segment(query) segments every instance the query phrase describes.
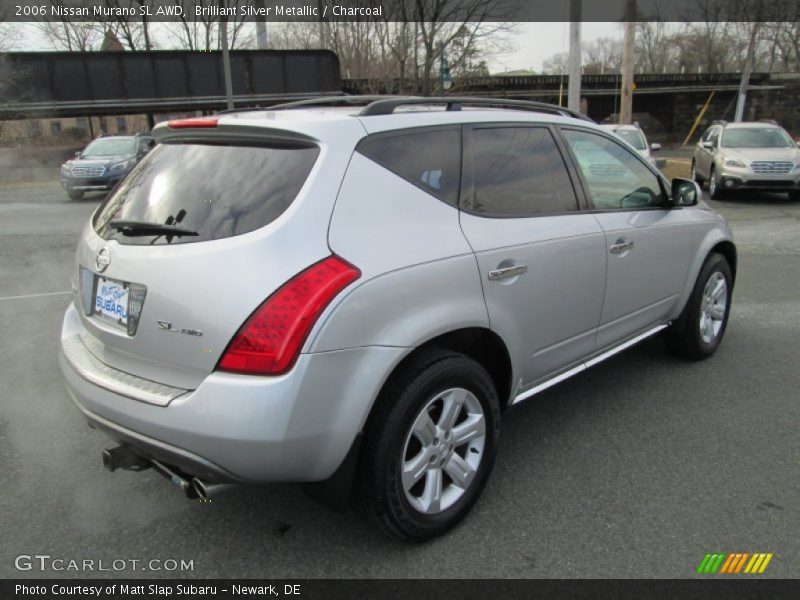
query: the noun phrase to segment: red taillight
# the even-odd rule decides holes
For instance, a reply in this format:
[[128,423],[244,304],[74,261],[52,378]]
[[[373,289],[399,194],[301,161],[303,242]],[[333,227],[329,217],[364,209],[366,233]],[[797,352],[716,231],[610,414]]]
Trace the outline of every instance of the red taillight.
[[168,128],[173,129],[196,128],[217,128],[219,117],[202,117],[200,118],[193,118],[174,120],[170,120],[167,124]]
[[360,270],[336,256],[330,256],[299,273],[270,296],[246,321],[229,344],[218,365],[220,370],[249,374],[266,375],[277,375],[288,371],[294,363],[311,328],[330,301],[345,287],[360,277]]

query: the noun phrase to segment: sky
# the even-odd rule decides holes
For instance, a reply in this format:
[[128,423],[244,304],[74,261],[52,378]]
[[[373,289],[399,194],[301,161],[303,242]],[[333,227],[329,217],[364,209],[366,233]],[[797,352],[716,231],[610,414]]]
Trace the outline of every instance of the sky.
[[[550,22],[546,23],[529,23],[524,22],[515,24],[515,33],[508,38],[515,50],[508,53],[491,55],[487,57],[490,72],[495,73],[520,69],[532,69],[538,72],[542,71],[542,63],[556,53],[568,51],[569,23]],[[622,37],[622,27],[620,23],[593,23],[582,23],[582,41],[587,42],[602,37]],[[14,49],[32,51],[50,49],[39,31],[31,24],[20,24],[23,30],[20,41]]]
[[[518,23],[517,32],[511,40],[516,46],[516,50],[510,54],[490,56],[488,62],[491,73],[523,69],[532,69],[538,72],[542,71],[542,63],[556,53],[568,51],[569,41],[569,23]],[[581,24],[581,35],[583,43],[602,37],[622,37],[622,25],[618,23],[591,22]]]

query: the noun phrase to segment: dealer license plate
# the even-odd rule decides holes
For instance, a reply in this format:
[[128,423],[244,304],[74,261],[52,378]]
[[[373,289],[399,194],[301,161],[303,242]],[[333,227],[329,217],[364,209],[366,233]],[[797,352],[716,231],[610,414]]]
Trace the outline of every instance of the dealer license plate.
[[128,301],[130,289],[125,283],[101,277],[98,276],[94,307],[94,313],[123,327],[127,327],[128,317]]

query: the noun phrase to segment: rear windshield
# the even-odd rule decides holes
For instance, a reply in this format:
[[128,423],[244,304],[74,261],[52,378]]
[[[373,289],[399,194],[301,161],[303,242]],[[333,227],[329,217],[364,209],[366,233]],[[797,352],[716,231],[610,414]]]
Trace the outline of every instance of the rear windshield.
[[[160,144],[130,173],[104,203],[95,215],[94,226],[98,234],[105,239],[117,239],[121,244],[140,245],[177,244],[226,238],[250,232],[271,223],[288,208],[306,180],[319,154],[319,148],[314,146],[292,147],[234,146],[193,143],[189,144]],[[181,236],[152,233],[148,235],[124,235],[110,225],[116,221],[145,223],[178,227],[198,234]]]
[[619,129],[614,132],[621,138],[637,150],[643,150],[647,148],[642,134],[637,131],[631,130]]

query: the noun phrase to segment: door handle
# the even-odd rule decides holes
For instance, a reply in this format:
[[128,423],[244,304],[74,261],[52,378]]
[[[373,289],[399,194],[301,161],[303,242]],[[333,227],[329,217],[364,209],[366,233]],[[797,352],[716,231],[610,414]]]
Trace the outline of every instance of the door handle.
[[494,281],[523,274],[527,272],[527,265],[521,264],[502,268],[489,271],[488,276],[489,280]]
[[623,239],[625,238],[621,238],[616,241],[616,243],[610,247],[610,253],[616,255],[622,254],[628,251],[634,247],[634,242]]

